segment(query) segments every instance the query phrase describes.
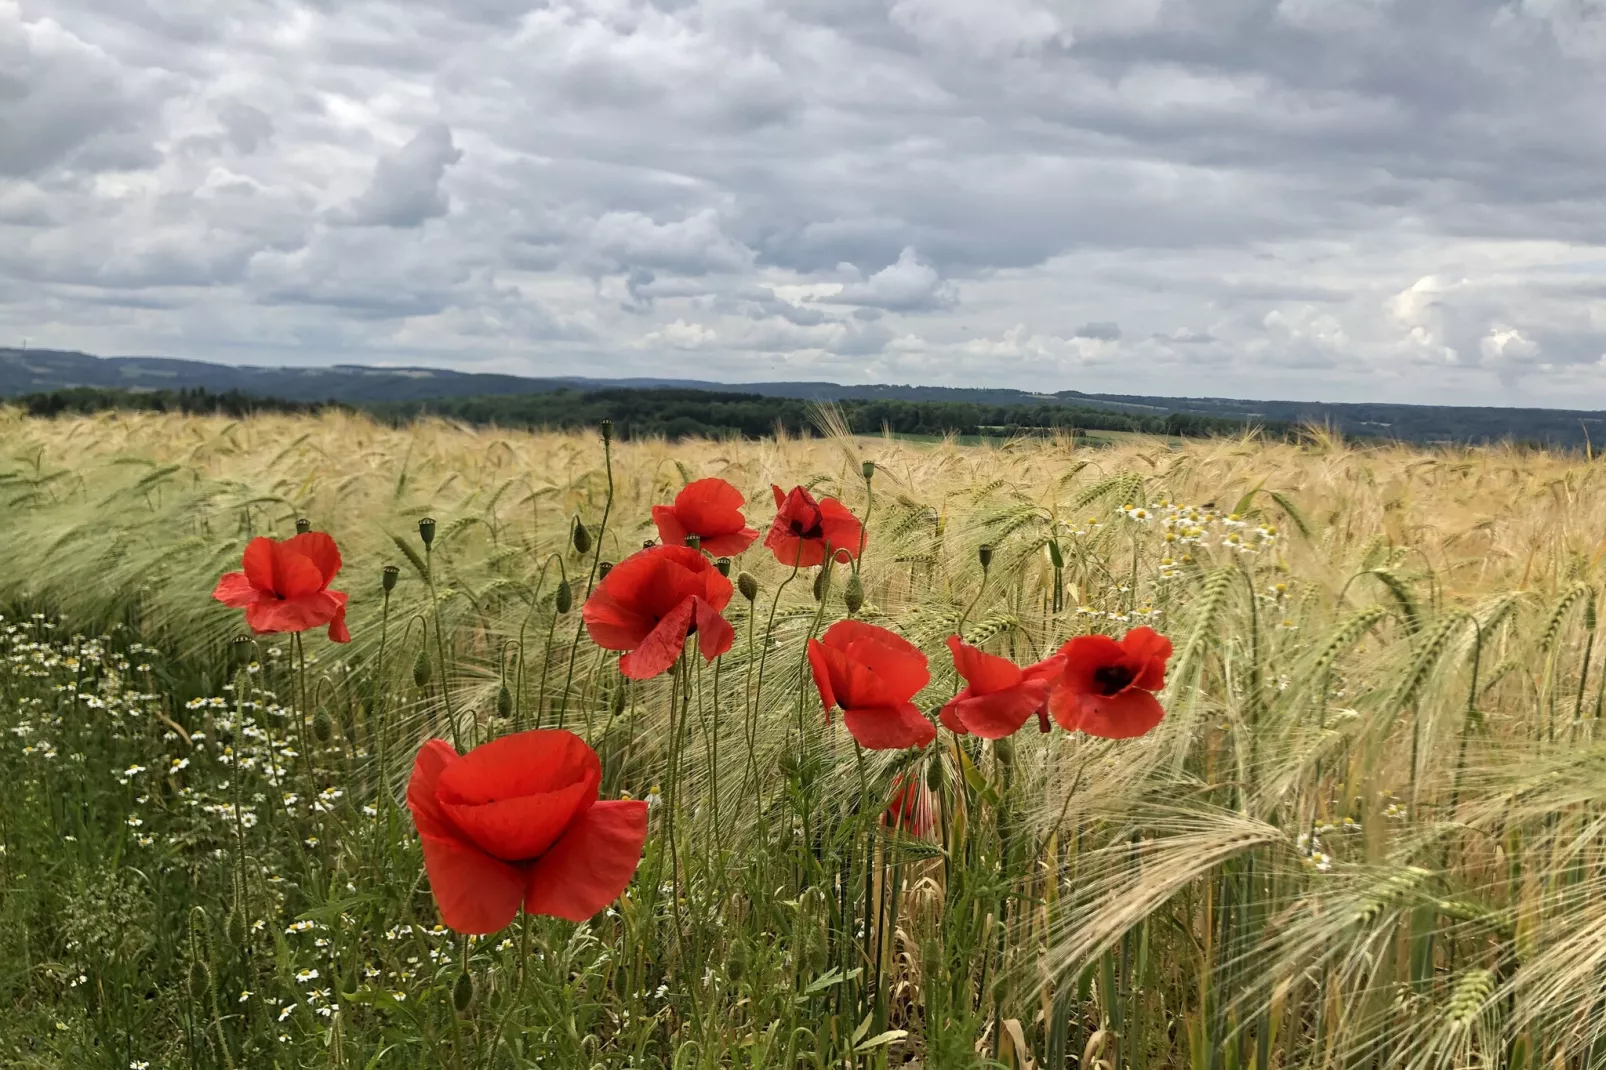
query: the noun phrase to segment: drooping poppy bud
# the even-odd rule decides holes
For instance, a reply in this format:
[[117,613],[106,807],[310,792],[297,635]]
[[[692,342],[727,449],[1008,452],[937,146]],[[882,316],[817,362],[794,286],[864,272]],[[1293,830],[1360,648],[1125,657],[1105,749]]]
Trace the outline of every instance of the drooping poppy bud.
[[312,530],[312,524],[309,518],[298,518],[295,522],[295,526],[297,534],[306,534]]
[[319,708],[313,722],[313,734],[319,742],[328,742],[332,734],[332,721],[326,709]]
[[430,682],[432,675],[432,664],[421,649],[415,660],[412,675],[416,686],[423,687]]
[[813,598],[817,602],[821,601],[824,595],[826,574],[826,570],[822,568],[816,575],[813,582],[812,589]]
[[750,602],[754,601],[759,591],[759,583],[750,573],[743,571],[737,576],[737,587],[744,598]]
[[399,568],[392,565],[386,566],[382,569],[382,588],[384,592],[388,593],[392,591],[395,587],[399,577]]
[[843,593],[843,600],[850,616],[857,614],[864,602],[865,594],[859,574],[856,571],[850,574]]
[[590,550],[592,544],[591,535],[577,515],[574,520],[571,536],[572,546],[577,554],[584,555]]
[[426,517],[419,520],[418,525],[419,535],[426,549],[431,547],[435,538],[436,530],[436,522],[434,518]]
[[557,614],[562,615],[567,614],[572,607],[573,596],[571,586],[565,577],[560,580],[555,592],[554,601],[554,607]]
[[452,998],[454,1009],[460,1014],[466,1014],[472,1005],[474,996],[474,986],[470,974],[465,971],[460,973],[454,985]]
[[504,719],[509,718],[513,711],[513,700],[511,691],[504,682],[499,689],[496,701],[496,708],[498,716]]

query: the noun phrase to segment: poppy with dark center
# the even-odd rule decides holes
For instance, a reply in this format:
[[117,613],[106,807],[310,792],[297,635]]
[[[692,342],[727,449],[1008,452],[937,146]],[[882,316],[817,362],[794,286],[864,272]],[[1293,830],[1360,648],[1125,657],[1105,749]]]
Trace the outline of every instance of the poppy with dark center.
[[1166,663],[1172,652],[1171,641],[1143,625],[1128,632],[1120,642],[1103,635],[1080,636],[1069,641],[1058,651],[1066,667],[1050,688],[1049,707],[1055,721],[1069,731],[1081,731],[1104,738],[1130,738],[1143,735],[1159,724],[1165,711],[1152,692],[1163,689]]
[[342,567],[342,559],[334,540],[324,532],[305,532],[281,541],[262,536],[251,540],[243,553],[243,571],[226,573],[216,585],[212,597],[232,608],[244,608],[247,626],[259,634],[300,632],[327,624],[329,639],[342,644],[351,641],[346,621],[347,594],[329,589],[329,584]]
[[683,546],[657,546],[639,551],[613,567],[585,603],[582,616],[591,639],[602,648],[626,652],[619,661],[621,673],[633,679],[648,679],[670,668],[680,656],[687,638],[695,633],[701,653],[708,662],[731,649],[735,631],[720,614],[732,597],[732,584],[701,551]]
[[757,530],[747,526],[741,509],[745,502],[743,495],[727,481],[715,477],[690,482],[678,494],[672,506],[653,506],[652,513],[661,541],[666,545],[677,546],[684,545],[688,536],[697,535],[702,550],[715,557],[731,557],[743,552],[758,536]]
[[506,927],[520,910],[581,923],[618,899],[638,867],[647,832],[647,804],[643,801],[598,801],[602,765],[596,753],[575,734],[561,730],[534,730],[501,737],[460,756],[446,740],[431,739],[418,751],[406,798],[421,839],[426,871],[444,924],[460,933],[488,934]]
[[842,620],[831,626],[820,640],[809,640],[808,659],[827,716],[833,707],[842,708],[844,724],[857,742],[868,749],[896,749],[927,746],[935,737],[935,728],[910,699],[930,681],[926,655],[907,641],[887,629],[854,620]]
[[1064,670],[1064,658],[1057,654],[1022,669],[1006,658],[986,653],[955,635],[947,639],[957,671],[968,685],[943,707],[939,717],[943,725],[958,734],[974,734],[985,739],[995,740],[1014,734],[1035,712],[1042,732],[1049,731],[1047,705],[1051,682]]
[[863,538],[863,526],[847,507],[834,498],[815,499],[808,490],[800,486],[787,493],[772,484],[777,513],[765,541],[780,563],[787,566],[809,567],[824,564],[828,545],[835,560],[845,562],[858,558]]

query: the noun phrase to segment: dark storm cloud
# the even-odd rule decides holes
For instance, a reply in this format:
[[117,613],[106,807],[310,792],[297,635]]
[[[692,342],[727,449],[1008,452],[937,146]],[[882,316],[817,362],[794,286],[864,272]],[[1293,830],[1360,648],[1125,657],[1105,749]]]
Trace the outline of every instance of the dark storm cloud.
[[1135,389],[1154,374],[1178,391],[1454,397],[1569,401],[1604,387],[1606,199],[1605,19],[1599,4],[1567,0],[642,0],[265,0],[216,12],[183,0],[0,0],[0,329],[95,350],[224,355],[247,341],[293,360],[315,345],[327,360],[410,358],[541,373],[583,357],[594,374],[649,371],[660,349],[696,349],[709,376],[883,378]]

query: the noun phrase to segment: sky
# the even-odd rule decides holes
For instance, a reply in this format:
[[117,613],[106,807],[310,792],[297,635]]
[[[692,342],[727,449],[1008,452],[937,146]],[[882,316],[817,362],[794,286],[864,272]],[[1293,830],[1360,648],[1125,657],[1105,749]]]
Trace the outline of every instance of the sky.
[[1182,395],[1606,407],[1606,0],[228,0],[0,0],[0,343],[239,363],[420,365],[532,375],[665,376],[733,381],[799,379]]

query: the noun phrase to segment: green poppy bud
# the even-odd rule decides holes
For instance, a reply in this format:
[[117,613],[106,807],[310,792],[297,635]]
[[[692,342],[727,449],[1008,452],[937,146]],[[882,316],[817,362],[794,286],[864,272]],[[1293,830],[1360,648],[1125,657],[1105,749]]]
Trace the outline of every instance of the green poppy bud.
[[309,533],[312,529],[312,525],[310,519],[304,518],[298,518],[295,523],[295,526],[297,534],[304,534]]
[[504,719],[509,718],[513,711],[513,700],[512,693],[505,683],[500,686],[497,696],[496,703],[497,715]]
[[235,909],[229,916],[226,929],[229,941],[234,947],[243,948],[247,946],[249,936],[247,923],[244,914]]
[[320,708],[314,718],[313,725],[313,734],[320,743],[327,743],[332,734],[332,722],[327,710]]
[[716,560],[715,565],[717,571],[723,576],[728,577],[731,571],[732,563],[729,558],[722,557]]
[[560,580],[555,592],[554,605],[556,612],[560,615],[567,614],[572,607],[573,600],[572,589],[566,578]]
[[759,583],[750,573],[743,571],[738,575],[737,582],[738,589],[744,598],[750,602],[754,601],[759,591]]
[[574,520],[572,532],[572,545],[577,554],[583,555],[590,551],[592,544],[591,535],[577,515]]
[[624,711],[628,697],[628,689],[623,681],[613,692],[611,700],[611,715],[617,716]]
[[938,754],[933,753],[927,765],[926,772],[926,784],[928,789],[934,793],[942,791],[945,778],[945,772],[941,758]]
[[812,589],[813,597],[817,603],[823,598],[825,589],[826,570],[822,567],[814,579]]
[[384,592],[388,593],[394,589],[399,577],[399,568],[393,565],[382,568],[382,588]]
[[864,591],[859,574],[855,571],[851,573],[843,591],[843,600],[850,616],[857,614],[864,602]]
[[1006,768],[1012,765],[1014,758],[1014,745],[1012,739],[1007,736],[994,741],[994,753],[1000,764]]
[[471,976],[465,971],[459,975],[453,989],[452,999],[455,1010],[460,1014],[467,1013],[473,1003],[474,995],[474,986]]
[[432,676],[432,664],[421,649],[415,660],[413,668],[413,679],[416,686],[423,687],[428,684]]
[[436,521],[430,517],[425,517],[418,522],[419,535],[426,549],[431,547],[435,537],[436,527]]

